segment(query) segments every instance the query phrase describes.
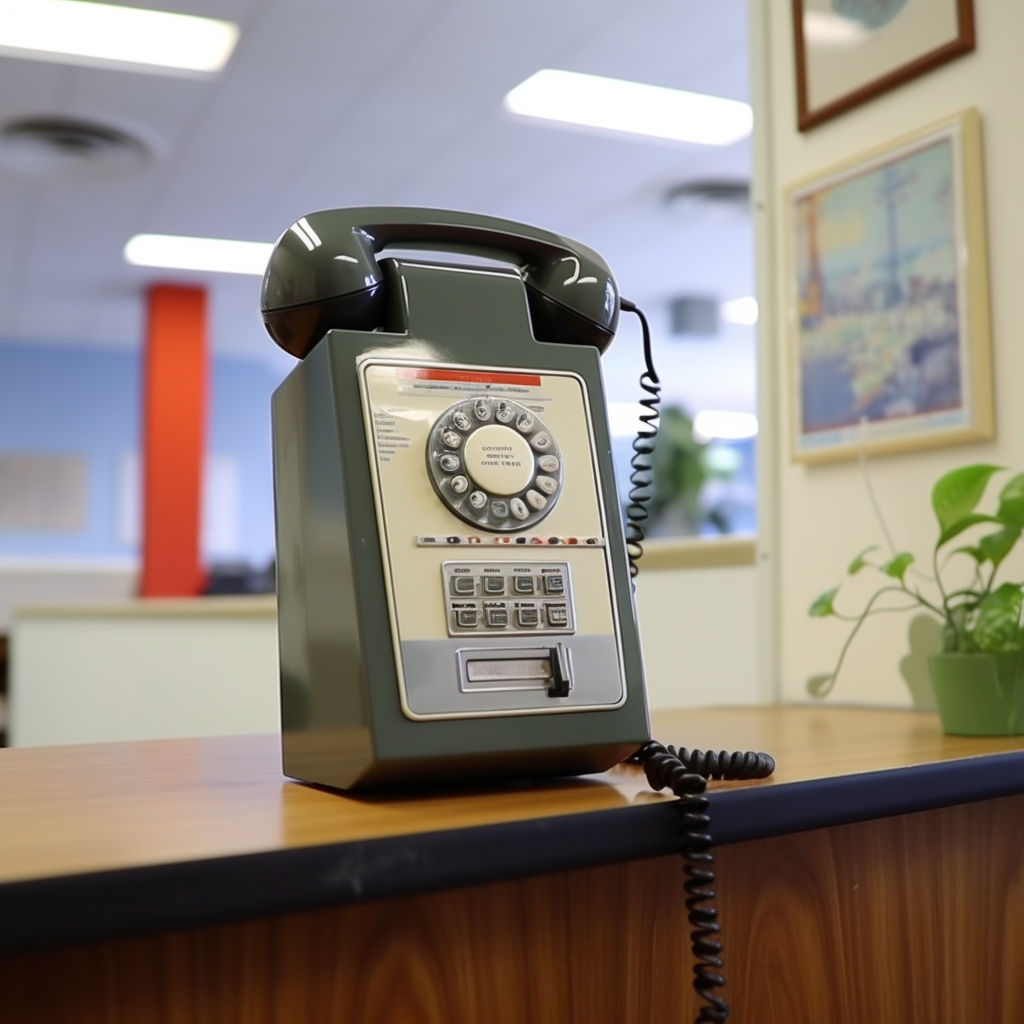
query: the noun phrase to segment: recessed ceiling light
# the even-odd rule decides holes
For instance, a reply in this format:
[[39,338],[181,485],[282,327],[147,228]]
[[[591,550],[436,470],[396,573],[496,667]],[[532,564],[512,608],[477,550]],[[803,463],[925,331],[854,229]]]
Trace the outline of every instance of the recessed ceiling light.
[[758,302],[753,296],[746,296],[722,303],[720,310],[721,318],[726,322],[743,325],[755,325],[758,320]]
[[553,69],[542,69],[508,92],[505,98],[506,109],[519,115],[594,128],[708,145],[727,146],[749,135],[753,124],[751,107],[744,102],[633,82]]
[[738,440],[756,436],[758,432],[758,422],[755,414],[720,410],[702,410],[695,415],[693,422],[693,435],[698,441],[723,440]]
[[186,270],[243,274],[262,276],[269,260],[274,243],[152,234],[141,234],[130,238],[124,249],[124,256],[127,262],[135,265]]
[[199,74],[210,74],[223,69],[238,39],[238,26],[230,22],[189,15],[76,0],[0,0],[0,55],[136,70]]

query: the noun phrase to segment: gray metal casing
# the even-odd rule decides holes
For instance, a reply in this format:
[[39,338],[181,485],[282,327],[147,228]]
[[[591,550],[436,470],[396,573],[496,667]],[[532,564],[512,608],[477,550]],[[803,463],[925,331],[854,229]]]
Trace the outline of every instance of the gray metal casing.
[[[592,346],[538,342],[533,337],[523,282],[517,272],[384,259],[388,306],[384,329],[372,331],[330,330],[273,394],[273,417],[281,694],[284,770],[291,777],[336,788],[361,789],[589,773],[604,770],[633,753],[650,736],[632,591],[613,473],[598,350]],[[627,692],[622,706],[600,711],[416,721],[402,711],[381,554],[357,364],[369,355],[510,368],[525,366],[576,373],[586,382],[614,572],[613,587]]]

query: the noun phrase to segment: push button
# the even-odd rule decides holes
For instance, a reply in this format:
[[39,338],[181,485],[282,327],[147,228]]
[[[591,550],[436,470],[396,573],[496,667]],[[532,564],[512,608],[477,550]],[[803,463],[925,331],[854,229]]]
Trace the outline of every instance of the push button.
[[456,472],[460,467],[460,461],[457,455],[450,453],[440,456],[439,463],[441,469],[448,473]]
[[452,594],[456,596],[472,596],[475,591],[475,586],[474,577],[467,575],[453,576],[450,582]]
[[505,593],[505,579],[501,576],[491,575],[483,577],[483,592],[487,595],[500,595]]
[[464,476],[460,475],[452,478],[450,484],[453,492],[457,494],[461,494],[467,491],[469,487],[469,480]]
[[530,443],[534,450],[540,453],[546,452],[550,450],[553,443],[550,435],[545,431],[540,431],[530,439]]
[[515,410],[509,402],[502,400],[498,404],[495,416],[498,422],[505,424],[511,423],[515,416]]
[[565,593],[564,578],[561,574],[551,574],[543,577],[544,580],[545,592],[549,594],[561,594]]
[[535,418],[529,413],[525,412],[516,420],[516,426],[519,431],[523,433],[526,433],[533,429],[535,422]]
[[459,431],[467,431],[472,427],[472,422],[466,413],[461,410],[454,412],[452,419],[452,423]]
[[474,414],[479,421],[485,422],[491,420],[491,407],[489,402],[485,399],[479,399],[474,402]]
[[558,483],[555,478],[548,476],[538,475],[535,480],[535,485],[540,491],[549,496],[553,495],[558,490]]
[[547,504],[547,499],[536,490],[531,489],[526,492],[526,501],[533,509],[539,511],[545,508]]
[[538,460],[538,465],[540,469],[547,473],[553,473],[557,472],[560,466],[560,461],[555,455],[542,455]]
[[508,609],[504,607],[486,608],[486,623],[489,628],[503,628],[508,626],[509,622],[509,616]]
[[483,492],[478,490],[473,492],[469,496],[469,502],[472,507],[477,510],[481,510],[487,505],[487,495]]
[[478,623],[478,613],[476,608],[466,608],[464,609],[457,609],[455,614],[457,628],[475,628]]
[[568,622],[567,606],[563,605],[559,605],[549,604],[546,609],[548,624],[552,627],[560,628],[566,626]]
[[514,593],[523,595],[535,593],[534,581],[533,577],[528,575],[517,575],[512,578]]
[[518,497],[512,499],[510,503],[511,510],[514,517],[519,520],[525,520],[530,514],[529,510],[523,501]]
[[492,516],[497,519],[504,519],[508,517],[509,513],[509,506],[507,501],[503,500],[495,500],[491,502],[490,511]]
[[539,609],[532,607],[516,609],[516,622],[519,627],[529,628],[536,627],[539,623]]

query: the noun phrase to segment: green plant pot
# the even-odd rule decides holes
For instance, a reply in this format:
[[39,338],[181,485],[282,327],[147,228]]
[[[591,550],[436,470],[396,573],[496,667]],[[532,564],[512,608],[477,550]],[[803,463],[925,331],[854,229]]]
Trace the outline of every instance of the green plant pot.
[[1007,653],[942,653],[929,656],[929,669],[944,732],[951,734],[974,735],[1005,735],[1024,734],[1024,652]]

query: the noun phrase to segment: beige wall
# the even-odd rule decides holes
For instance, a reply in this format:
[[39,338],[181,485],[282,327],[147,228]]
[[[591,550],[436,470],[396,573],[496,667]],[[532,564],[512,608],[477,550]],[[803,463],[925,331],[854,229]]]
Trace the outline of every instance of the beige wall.
[[[636,595],[649,704],[652,709],[753,704],[770,700],[772,695],[760,692],[758,667],[756,569],[751,565],[697,568],[657,569],[640,568]],[[665,741],[699,744],[699,737]]]
[[[766,451],[777,445],[764,485],[762,554],[772,566],[762,614],[776,616],[778,683],[783,700],[804,700],[806,677],[831,668],[847,631],[839,623],[810,620],[805,612],[813,597],[842,578],[847,563],[861,547],[884,542],[856,462],[813,467],[790,463],[784,430],[792,409],[782,356],[787,340],[780,202],[786,185],[971,105],[979,109],[982,123],[989,248],[996,429],[996,441],[871,459],[870,475],[897,547],[910,549],[927,563],[935,533],[928,499],[933,482],[942,472],[967,462],[989,461],[1024,470],[1024,318],[1021,247],[1024,226],[1024,149],[1020,97],[1024,89],[1024,4],[1011,0],[975,0],[977,50],[804,134],[796,130],[791,5],[773,0],[752,0],[757,132],[759,136],[755,193],[762,200],[759,280],[762,302],[760,353],[763,378],[761,418]],[[876,618],[857,641],[831,700],[892,705],[909,704],[909,691],[900,678],[897,664],[907,649],[908,615]]]

